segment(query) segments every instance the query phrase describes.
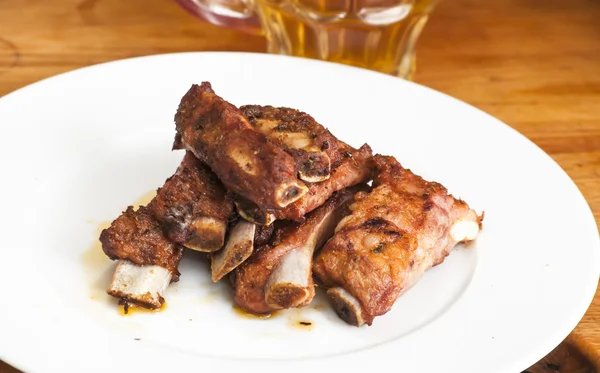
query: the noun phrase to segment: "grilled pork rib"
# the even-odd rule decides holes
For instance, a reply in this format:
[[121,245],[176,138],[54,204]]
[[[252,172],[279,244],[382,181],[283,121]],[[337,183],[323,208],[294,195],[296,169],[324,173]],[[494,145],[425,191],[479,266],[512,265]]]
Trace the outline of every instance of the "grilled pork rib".
[[131,206],[113,222],[110,227],[102,231],[100,238],[103,250],[108,257],[114,260],[120,259],[107,293],[125,302],[139,305],[146,308],[157,309],[164,303],[163,293],[170,282],[179,280],[178,266],[182,256],[182,247],[168,240],[163,233],[162,229],[147,207],[141,207],[136,211]]
[[339,316],[352,325],[372,324],[374,318],[389,311],[397,298],[413,286],[427,269],[442,262],[457,243],[474,240],[481,227],[481,217],[463,201],[455,198],[439,183],[426,181],[403,167],[393,157],[374,156],[374,163],[377,170],[373,185],[374,189],[369,193],[357,193],[354,202],[349,206],[352,213],[343,219],[336,228],[336,234],[324,246],[315,259],[313,270],[317,278],[328,290],[329,297]]
[[372,173],[370,160],[372,155],[370,147],[365,144],[358,150],[339,140],[329,131],[307,114],[291,108],[277,108],[270,106],[247,105],[241,107],[241,111],[256,130],[266,135],[271,142],[280,146],[295,158],[297,172],[302,179],[309,182],[308,191],[304,196],[283,209],[267,209],[244,199],[236,199],[237,208],[245,218],[258,224],[269,224],[276,219],[298,220],[311,211],[320,206],[335,192],[350,186],[369,181]]
[[167,180],[163,186],[157,192],[157,196],[150,202],[149,207],[171,241],[182,244],[188,248],[199,251],[208,252],[213,252],[223,247],[228,220],[233,211],[233,205],[226,196],[226,191],[221,183],[210,169],[199,161],[191,152],[186,152],[181,164],[175,174]]
[[137,211],[130,207],[105,230],[99,236],[104,251],[112,259],[120,259],[115,271],[108,293],[128,304],[135,304],[148,308],[159,308],[164,301],[163,293],[171,281],[177,281],[179,277],[178,267],[182,252],[181,244],[191,249],[208,252],[214,252],[223,246],[228,221],[233,211],[232,203],[227,199],[223,186],[212,172],[189,152],[187,152],[175,174],[166,181],[152,201],[145,207],[140,207]]
[[310,302],[314,295],[314,286],[311,273],[313,251],[322,245],[333,233],[335,226],[346,212],[347,203],[351,201],[357,188],[351,188],[337,193],[322,206],[308,215],[302,223],[278,222],[281,226],[275,228],[274,237],[271,244],[260,247],[241,265],[232,274],[232,281],[234,289],[234,301],[237,306],[247,311],[259,314],[281,309],[304,306]]
[[193,85],[182,99],[175,117],[177,135],[174,146],[184,146],[212,169],[230,192],[234,192],[267,209],[280,209],[299,199],[308,189],[296,176],[294,159],[282,149],[268,141],[265,135],[255,130],[248,122],[239,109],[216,95],[207,81],[199,85]]

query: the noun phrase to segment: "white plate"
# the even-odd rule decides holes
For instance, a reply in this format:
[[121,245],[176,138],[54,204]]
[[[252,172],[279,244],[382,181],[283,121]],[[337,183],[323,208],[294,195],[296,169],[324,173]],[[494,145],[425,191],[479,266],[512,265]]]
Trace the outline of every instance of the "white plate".
[[[544,356],[574,328],[590,303],[598,282],[600,259],[598,232],[590,209],[572,181],[545,153],[507,126],[472,107],[427,88],[384,75],[335,64],[269,55],[230,53],[192,53],[139,58],[98,65],[54,77],[15,92],[0,99],[0,163],[3,183],[0,188],[1,261],[0,266],[0,358],[28,372],[99,372],[122,371],[226,372],[388,371],[390,364],[403,372],[518,372]],[[355,147],[367,141],[377,152],[393,155],[417,173],[440,182],[479,211],[487,212],[483,231],[472,247],[456,249],[444,264],[428,271],[417,285],[397,301],[390,313],[376,319],[372,327],[351,328],[339,320],[320,296],[306,309],[283,312],[268,321],[242,318],[233,310],[227,284],[211,285],[207,267],[199,255],[187,255],[181,264],[182,280],[167,290],[168,308],[163,312],[119,316],[114,301],[104,294],[113,266],[96,244],[100,227],[118,216],[122,210],[162,184],[174,172],[183,153],[170,151],[174,132],[173,116],[179,101],[191,84],[209,80],[218,94],[237,105],[254,103],[293,107],[307,112]],[[315,323],[310,331],[293,326],[303,319]]]

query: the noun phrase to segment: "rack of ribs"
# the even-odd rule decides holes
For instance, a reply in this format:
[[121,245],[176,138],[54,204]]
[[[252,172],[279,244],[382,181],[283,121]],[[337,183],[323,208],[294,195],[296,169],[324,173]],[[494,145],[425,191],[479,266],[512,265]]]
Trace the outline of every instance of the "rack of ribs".
[[300,220],[303,216],[321,205],[335,192],[351,186],[369,181],[373,175],[371,162],[372,152],[369,146],[365,144],[358,150],[339,140],[327,129],[306,113],[291,108],[277,108],[270,106],[247,105],[240,108],[245,117],[256,130],[267,136],[269,140],[289,153],[294,159],[299,177],[307,182],[308,191],[300,198],[283,209],[267,209],[242,198],[235,199],[238,209],[245,218],[258,224],[269,224],[276,219]]
[[270,243],[257,248],[253,254],[233,272],[231,278],[234,289],[234,301],[237,306],[251,313],[262,314],[277,310],[303,306],[310,303],[314,295],[314,286],[312,278],[312,260],[314,251],[322,245],[333,233],[335,226],[348,211],[347,207],[357,190],[364,190],[369,187],[364,184],[337,192],[324,204],[306,216],[303,222],[278,221]]
[[103,250],[109,258],[119,260],[107,293],[117,298],[125,305],[136,305],[147,308],[155,309],[160,307],[164,301],[163,294],[170,282],[179,280],[178,265],[183,253],[183,246],[199,251],[214,252],[223,246],[228,221],[233,209],[232,203],[228,200],[223,186],[211,171],[188,152],[184,157],[175,174],[167,180],[150,203],[135,210],[131,206],[106,229],[99,235]]
[[[178,267],[184,247],[208,253],[211,263],[212,280],[216,282],[229,274],[234,290],[234,303],[250,313],[260,314],[308,305],[316,293],[313,277],[325,288],[336,313],[347,323],[358,326],[372,323],[374,318],[388,312],[399,297],[416,283],[427,269],[441,263],[458,243],[474,240],[480,231],[483,219],[463,201],[455,198],[439,183],[427,181],[405,169],[393,157],[378,155],[374,157],[367,143],[356,149],[341,141],[309,115],[295,109],[247,104],[239,109],[215,94],[208,82],[191,87],[181,100],[175,117],[176,131],[173,149],[186,149],[186,153],[175,174],[166,181],[149,204],[136,210],[130,207],[99,236],[104,252],[113,260],[119,260],[108,292],[123,304],[156,309],[164,303],[163,294],[170,283],[179,279]],[[366,185],[373,178],[373,187]]]
[[314,259],[313,271],[318,281],[326,287],[328,296],[338,315],[346,322],[353,325],[372,324],[374,318],[388,312],[398,297],[412,287],[427,269],[442,262],[457,243],[474,240],[478,234],[483,219],[463,201],[455,198],[439,183],[426,181],[404,168],[392,157],[378,155],[373,158],[376,169],[372,192],[359,192],[350,206],[351,213],[338,224],[335,235],[326,243]]
[[228,190],[241,196],[266,209],[281,209],[302,197],[307,191],[306,185],[296,177],[296,168],[294,158],[282,149],[269,141],[266,136],[253,128],[239,109],[216,95],[207,81],[199,85],[193,85],[182,99],[175,116],[176,129],[177,133],[173,148],[184,147],[213,170]]

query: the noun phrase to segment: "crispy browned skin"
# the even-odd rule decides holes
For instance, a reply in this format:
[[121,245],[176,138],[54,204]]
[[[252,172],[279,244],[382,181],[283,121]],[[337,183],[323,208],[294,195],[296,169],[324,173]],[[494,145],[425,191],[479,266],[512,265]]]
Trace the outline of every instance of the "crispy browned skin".
[[233,205],[226,195],[226,190],[213,172],[190,152],[186,153],[176,173],[166,181],[163,187],[159,188],[156,196],[148,206],[162,226],[168,238],[174,242],[182,244],[187,247],[201,251],[212,252],[220,249],[223,245],[228,220],[233,211]]
[[[314,240],[312,245],[319,247],[333,234],[333,230],[338,221],[348,212],[346,207],[356,190],[345,190],[337,193],[322,206],[308,215],[302,223],[297,223],[278,221],[269,245],[258,247],[251,256],[233,272],[231,278],[234,289],[234,301],[237,306],[249,312],[259,314],[271,312],[282,308],[272,306],[266,303],[265,298],[266,284],[284,256],[293,250],[300,249],[307,245],[307,240]],[[310,287],[312,288],[312,278],[309,274]],[[323,224],[324,216],[328,220]],[[314,288],[311,292],[314,296]],[[310,272],[310,263],[308,268]]]
[[172,281],[177,281],[179,277],[178,265],[181,259],[183,250],[179,245],[168,240],[163,233],[160,224],[156,221],[147,207],[140,207],[136,210],[130,206],[123,214],[113,221],[110,227],[102,231],[100,237],[102,248],[106,255],[113,260],[118,259],[128,260],[138,265],[155,265],[163,267],[170,271],[173,277]]
[[265,135],[257,131],[251,126],[238,108],[222,99],[214,93],[209,83],[205,82],[199,86],[194,84],[182,99],[175,117],[177,135],[174,146],[183,145],[214,171],[229,191],[236,193],[267,209],[279,209],[288,205],[302,196],[306,191],[305,184],[296,178],[295,163],[292,157],[282,149],[268,141]]
[[[482,220],[464,201],[456,199],[439,183],[426,181],[404,168],[392,157],[378,156],[373,157],[377,170],[373,192],[356,194],[355,201],[350,207],[352,214],[340,221],[335,235],[316,256],[313,269],[320,282],[328,288],[345,290],[360,303],[359,312],[351,312],[348,302],[344,302],[332,292],[334,306],[341,317],[351,324],[372,323],[374,317],[387,313],[397,298],[414,284],[428,268],[442,262],[458,241],[474,240]],[[466,221],[474,230],[467,237],[455,238],[460,234],[450,228]]]

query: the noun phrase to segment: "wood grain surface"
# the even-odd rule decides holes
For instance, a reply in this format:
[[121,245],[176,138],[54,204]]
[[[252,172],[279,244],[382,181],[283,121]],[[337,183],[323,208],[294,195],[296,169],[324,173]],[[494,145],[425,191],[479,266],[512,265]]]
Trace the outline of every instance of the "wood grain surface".
[[[444,0],[438,6],[419,41],[416,81],[456,97],[485,111],[507,123],[536,143],[560,164],[577,184],[593,210],[597,225],[600,220],[600,0]],[[230,50],[264,52],[266,44],[262,37],[249,35],[203,23],[185,12],[170,0],[0,0],[0,96],[49,76],[97,63],[129,57],[169,52]],[[588,312],[570,337],[555,351],[528,371],[535,372],[593,372],[600,353],[600,293],[597,294]],[[18,372],[0,361],[0,373]]]

